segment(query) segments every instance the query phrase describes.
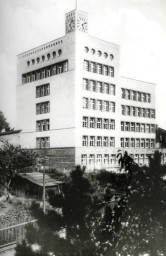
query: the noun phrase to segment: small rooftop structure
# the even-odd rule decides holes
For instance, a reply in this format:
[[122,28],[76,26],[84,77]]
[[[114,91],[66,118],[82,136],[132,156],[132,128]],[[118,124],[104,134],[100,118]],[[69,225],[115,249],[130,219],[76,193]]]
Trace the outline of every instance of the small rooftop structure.
[[[20,173],[16,175],[15,180],[13,183],[13,191],[16,196],[27,198],[33,198],[38,200],[42,200],[43,188],[43,173],[39,172],[34,172],[30,173]],[[45,180],[46,198],[49,190],[53,190],[58,194],[62,193],[63,186],[64,182],[58,181],[50,177],[49,175],[45,174]]]
[[[20,173],[17,175],[24,179],[26,179],[35,184],[43,187],[43,173],[39,172],[34,172],[30,173]],[[63,182],[58,181],[52,178],[46,174],[45,175],[45,186],[48,187],[52,187],[60,185],[58,184],[63,184]]]

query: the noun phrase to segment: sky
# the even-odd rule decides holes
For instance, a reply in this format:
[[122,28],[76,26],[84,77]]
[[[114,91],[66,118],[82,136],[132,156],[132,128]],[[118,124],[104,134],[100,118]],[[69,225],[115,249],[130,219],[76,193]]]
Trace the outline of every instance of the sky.
[[[156,84],[156,120],[158,125],[162,128],[166,129],[166,29],[166,0],[77,0],[77,8],[84,11],[88,12],[89,28],[89,34],[104,40],[117,44],[121,46],[121,68],[120,75],[144,81],[151,82]],[[0,0],[0,110],[3,111],[12,128],[16,127],[16,87],[17,81],[16,77],[17,71],[17,60],[16,55],[65,35],[65,13],[75,9],[76,0]]]

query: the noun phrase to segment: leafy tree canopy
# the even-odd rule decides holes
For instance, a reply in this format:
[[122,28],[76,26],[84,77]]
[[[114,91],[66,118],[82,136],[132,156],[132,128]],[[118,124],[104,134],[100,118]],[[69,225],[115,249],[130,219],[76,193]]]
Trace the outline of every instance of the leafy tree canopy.
[[4,129],[6,130],[4,131],[9,131],[10,129],[9,123],[7,122],[5,117],[2,111],[0,111],[0,132]]

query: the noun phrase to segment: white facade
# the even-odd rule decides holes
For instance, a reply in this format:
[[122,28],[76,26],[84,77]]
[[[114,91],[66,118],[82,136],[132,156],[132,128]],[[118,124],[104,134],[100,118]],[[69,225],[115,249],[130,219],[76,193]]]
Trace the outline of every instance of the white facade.
[[[88,22],[87,13],[75,10],[66,14],[66,35],[63,37],[33,49],[22,54],[18,55],[17,103],[17,129],[22,129],[20,140],[21,146],[34,149],[39,148],[45,148],[56,149],[62,149],[69,154],[72,149],[72,165],[79,164],[86,165],[88,169],[115,166],[117,150],[123,147],[130,153],[134,155],[136,162],[140,158],[142,163],[142,155],[144,155],[143,160],[147,159],[147,154],[154,152],[155,138],[155,86],[152,84],[122,77],[120,77],[120,47],[116,45],[88,35]],[[66,167],[68,161],[62,160],[59,155],[59,161],[65,162]],[[51,150],[53,158],[54,153]]]

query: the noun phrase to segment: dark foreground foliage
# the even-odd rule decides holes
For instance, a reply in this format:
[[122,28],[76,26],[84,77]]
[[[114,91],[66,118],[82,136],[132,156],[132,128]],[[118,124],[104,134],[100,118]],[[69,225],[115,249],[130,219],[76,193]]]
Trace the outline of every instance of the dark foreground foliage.
[[[65,256],[114,256],[118,255],[125,256],[138,256],[144,253],[148,253],[152,256],[165,255],[166,249],[166,182],[162,178],[166,171],[165,167],[160,165],[160,154],[156,151],[154,159],[150,159],[150,167],[139,167],[128,157],[127,153],[121,156],[119,162],[125,172],[124,174],[115,174],[109,173],[104,170],[97,174],[85,175],[83,170],[79,166],[71,173],[69,181],[66,184],[63,195],[55,195],[53,191],[49,194],[49,200],[53,208],[44,214],[38,205],[33,205],[33,214],[38,220],[38,229],[31,226],[27,228],[26,240],[20,245],[16,246],[16,256],[25,255],[44,256],[48,255]],[[31,245],[38,244],[40,247],[39,251],[33,252]]]

